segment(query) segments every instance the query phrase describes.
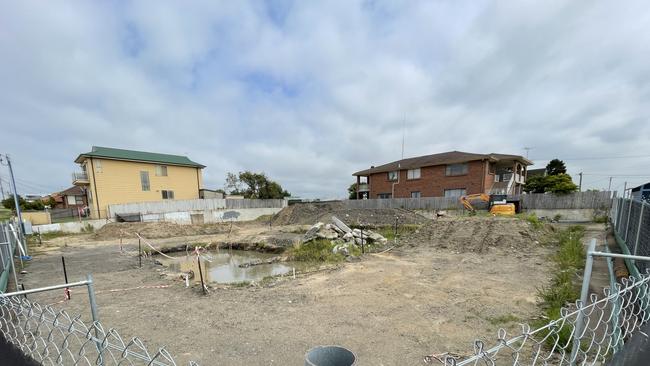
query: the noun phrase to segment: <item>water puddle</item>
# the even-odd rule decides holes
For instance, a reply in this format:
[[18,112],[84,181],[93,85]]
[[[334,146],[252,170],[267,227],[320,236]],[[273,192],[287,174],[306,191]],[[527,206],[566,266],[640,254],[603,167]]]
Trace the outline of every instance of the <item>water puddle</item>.
[[[278,255],[251,251],[233,250],[221,250],[207,252],[203,257],[211,260],[201,259],[201,266],[205,282],[220,283],[222,284],[244,282],[259,281],[268,276],[275,276],[285,274],[291,274],[294,268],[299,272],[307,267],[303,262],[280,262],[268,264],[261,264],[243,268],[238,265],[259,261],[266,261]],[[177,259],[175,260],[163,257],[156,258],[164,265],[171,269],[169,270],[180,272],[187,272],[191,269],[195,274],[194,281],[199,281],[199,272],[196,255],[188,256],[183,252],[167,254]]]

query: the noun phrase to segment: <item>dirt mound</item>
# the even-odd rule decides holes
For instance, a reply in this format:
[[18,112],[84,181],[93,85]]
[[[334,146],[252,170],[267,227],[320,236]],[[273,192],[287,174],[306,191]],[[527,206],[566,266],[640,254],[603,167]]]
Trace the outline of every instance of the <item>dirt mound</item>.
[[331,216],[336,216],[347,224],[352,225],[362,224],[372,226],[379,226],[394,225],[396,216],[401,224],[422,224],[429,220],[424,217],[405,209],[349,209],[341,202],[324,202],[322,203],[301,203],[292,205],[285,208],[279,212],[273,217],[272,222],[273,226],[298,224],[303,225],[312,225],[318,222],[327,222],[331,221]]
[[545,234],[545,229],[536,230],[527,221],[515,218],[493,217],[457,217],[453,218],[443,218],[431,221],[418,230],[403,239],[405,245],[413,247],[438,248],[461,252],[470,252],[481,253],[492,248],[513,249],[523,249],[539,245],[539,238]]
[[[224,224],[183,225],[167,222],[155,222],[145,223],[139,222],[137,223],[110,223],[95,232],[93,236],[95,240],[106,240],[117,239],[121,237],[133,237],[136,232],[146,238],[154,239],[183,236],[202,235],[210,235],[224,233],[230,231],[230,225]],[[232,231],[236,231],[235,226]]]

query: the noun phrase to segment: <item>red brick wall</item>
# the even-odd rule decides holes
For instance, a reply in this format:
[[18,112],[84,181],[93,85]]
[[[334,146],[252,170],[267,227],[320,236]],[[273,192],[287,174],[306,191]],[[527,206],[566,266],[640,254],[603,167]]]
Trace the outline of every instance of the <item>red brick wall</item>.
[[456,189],[465,188],[467,194],[482,193],[488,191],[495,176],[487,174],[488,169],[487,162],[483,161],[474,161],[468,163],[468,174],[460,176],[446,176],[446,165],[421,168],[421,176],[419,179],[407,180],[407,170],[401,170],[399,174],[400,176],[399,181],[388,181],[388,173],[380,173],[374,174],[369,177],[370,189],[370,198],[378,198],[379,193],[393,193],[393,184],[394,182],[394,198],[410,198],[413,191],[419,191],[422,197],[439,197],[444,196],[444,189]]

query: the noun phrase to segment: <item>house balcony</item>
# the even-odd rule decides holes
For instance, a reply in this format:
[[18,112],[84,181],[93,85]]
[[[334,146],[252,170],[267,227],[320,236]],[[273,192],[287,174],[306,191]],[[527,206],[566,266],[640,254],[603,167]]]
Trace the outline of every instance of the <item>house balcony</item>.
[[361,192],[368,192],[370,191],[369,186],[370,185],[366,183],[362,183],[358,185],[358,191]]
[[73,185],[89,185],[89,181],[88,176],[86,172],[76,172],[72,173],[72,181]]

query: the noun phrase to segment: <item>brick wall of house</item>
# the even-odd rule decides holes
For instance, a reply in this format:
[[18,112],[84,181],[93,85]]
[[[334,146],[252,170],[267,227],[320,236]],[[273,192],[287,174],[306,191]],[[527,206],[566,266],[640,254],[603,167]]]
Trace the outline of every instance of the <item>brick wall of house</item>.
[[419,191],[422,197],[439,197],[444,196],[445,189],[458,189],[465,188],[467,194],[472,194],[486,192],[490,188],[495,176],[488,173],[488,166],[486,161],[474,161],[468,163],[468,172],[466,175],[454,176],[446,176],[446,165],[421,168],[421,176],[419,179],[407,180],[407,170],[401,170],[399,174],[400,176],[399,181],[388,181],[388,173],[378,173],[370,176],[370,198],[378,198],[380,194],[385,193],[389,194],[393,192],[393,185],[395,182],[394,191],[394,198],[411,198],[411,192]]

